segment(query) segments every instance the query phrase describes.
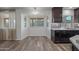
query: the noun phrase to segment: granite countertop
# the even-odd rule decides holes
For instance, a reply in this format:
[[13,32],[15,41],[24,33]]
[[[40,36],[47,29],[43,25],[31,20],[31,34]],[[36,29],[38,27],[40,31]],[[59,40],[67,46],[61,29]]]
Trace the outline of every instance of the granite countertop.
[[60,27],[62,28],[51,28],[51,30],[79,30],[79,28],[69,28],[71,29],[64,28]]
[[[76,35],[72,37],[71,36],[70,40],[78,50],[79,48],[79,35]],[[77,40],[77,41],[76,42],[76,40]]]

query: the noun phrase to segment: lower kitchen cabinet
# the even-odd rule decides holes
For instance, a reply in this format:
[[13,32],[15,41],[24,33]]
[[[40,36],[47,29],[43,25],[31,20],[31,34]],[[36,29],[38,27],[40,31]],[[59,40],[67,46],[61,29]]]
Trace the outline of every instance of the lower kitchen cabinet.
[[2,40],[3,36],[2,38],[3,32],[2,34],[2,29],[0,29],[0,40]]
[[16,29],[0,29],[0,40],[16,40]]
[[7,38],[6,39],[7,34],[6,36],[6,30],[4,29],[0,29],[0,40],[6,40]]
[[54,30],[56,31],[51,30],[52,34],[54,31],[54,38],[51,34],[51,40],[55,43],[69,43],[70,42],[69,38],[71,37],[79,34],[79,30]]
[[16,30],[14,29],[9,29],[8,32],[8,40],[16,40]]

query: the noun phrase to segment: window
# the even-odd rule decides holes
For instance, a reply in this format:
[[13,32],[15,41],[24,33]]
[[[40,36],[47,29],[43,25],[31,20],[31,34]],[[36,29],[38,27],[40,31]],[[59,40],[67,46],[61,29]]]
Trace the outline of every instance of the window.
[[24,27],[26,27],[26,16],[24,19]]
[[72,21],[72,16],[66,16],[66,21],[67,23],[71,23]]
[[4,18],[4,27],[9,27],[9,19],[8,18]]
[[44,18],[30,18],[30,26],[44,26]]

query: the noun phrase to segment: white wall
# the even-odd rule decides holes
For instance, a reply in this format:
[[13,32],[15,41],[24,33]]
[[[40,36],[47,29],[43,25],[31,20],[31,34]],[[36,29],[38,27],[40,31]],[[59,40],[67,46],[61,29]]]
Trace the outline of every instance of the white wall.
[[24,26],[24,21],[25,15],[23,14],[21,14],[21,39],[23,39],[27,37],[28,35],[28,28],[27,23],[25,28]]
[[15,18],[16,20],[16,30],[17,34],[16,32],[17,38],[17,40],[21,40],[27,37],[28,35],[28,25],[25,29],[24,24],[24,19],[25,15],[23,14],[24,10],[21,8],[17,8],[16,11],[15,15],[16,14]]
[[52,14],[52,9],[50,9],[48,14],[49,16],[48,22],[49,26],[47,28],[47,36],[50,40],[51,38],[51,29],[52,17],[53,17]]
[[21,40],[21,14],[20,9],[16,9],[15,15],[16,23],[16,35],[17,37],[16,36],[17,40]]

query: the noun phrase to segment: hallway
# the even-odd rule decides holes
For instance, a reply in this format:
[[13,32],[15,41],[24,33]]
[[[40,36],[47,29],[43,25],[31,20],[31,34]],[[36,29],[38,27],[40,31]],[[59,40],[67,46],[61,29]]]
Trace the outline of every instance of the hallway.
[[47,37],[37,36],[35,37],[27,37],[26,39],[22,40],[16,40],[18,41],[12,40],[14,41],[10,40],[6,41],[7,40],[0,41],[0,51],[71,51],[71,44],[64,44],[66,43],[62,44],[54,44],[51,40],[46,38]]

